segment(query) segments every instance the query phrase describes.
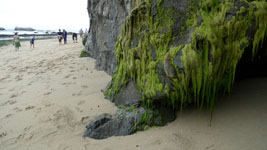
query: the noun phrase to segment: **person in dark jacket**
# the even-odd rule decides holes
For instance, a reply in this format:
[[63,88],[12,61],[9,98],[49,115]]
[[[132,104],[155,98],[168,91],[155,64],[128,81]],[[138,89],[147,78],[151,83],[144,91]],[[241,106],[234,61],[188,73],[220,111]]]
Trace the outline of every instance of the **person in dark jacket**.
[[77,43],[77,33],[73,33],[72,36],[73,42],[76,43]]
[[58,34],[57,32],[58,36],[59,43],[60,45],[63,37],[63,32],[62,34],[61,30],[60,28]]
[[63,30],[63,34],[64,44],[67,44],[67,32],[64,28]]

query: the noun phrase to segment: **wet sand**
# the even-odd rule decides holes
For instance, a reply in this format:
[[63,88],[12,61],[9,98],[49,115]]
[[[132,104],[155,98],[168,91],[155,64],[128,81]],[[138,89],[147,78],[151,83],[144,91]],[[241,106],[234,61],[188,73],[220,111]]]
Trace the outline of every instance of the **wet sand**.
[[82,137],[86,124],[102,113],[114,113],[117,108],[107,100],[105,100],[101,91],[107,84],[111,80],[111,76],[102,71],[98,71],[94,69],[94,60],[90,58],[78,58],[83,47],[80,40],[78,44],[71,41],[66,45],[59,45],[56,39],[36,41],[36,48],[30,49],[29,42],[23,42],[21,50],[17,53],[12,45],[8,46],[0,47],[0,150],[7,150],[91,150],[171,150],[267,150],[267,77],[263,78],[252,78],[241,81],[236,84],[230,96],[225,96],[220,99],[216,105],[211,124],[209,112],[204,110],[200,112],[192,108],[177,113],[177,119],[173,122],[163,127],[153,127],[143,132],[139,132],[129,136],[113,137],[102,140],[96,140]]

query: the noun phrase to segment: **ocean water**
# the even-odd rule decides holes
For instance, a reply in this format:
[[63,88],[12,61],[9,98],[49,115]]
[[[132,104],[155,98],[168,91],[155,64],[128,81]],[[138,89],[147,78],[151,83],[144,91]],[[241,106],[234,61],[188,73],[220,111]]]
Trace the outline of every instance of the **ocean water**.
[[[51,37],[51,34],[55,34],[59,31],[57,30],[44,30],[28,31],[18,31],[11,29],[7,29],[5,30],[1,30],[0,33],[0,41],[7,40],[11,40],[13,39],[13,35],[17,32],[21,39],[30,39],[32,34],[33,35],[34,35],[40,38],[45,37],[50,35]],[[78,33],[78,31],[74,30],[67,30],[67,32],[74,32]]]
[[0,35],[13,35],[17,32],[19,36],[20,35],[33,35],[33,34],[37,35],[40,34],[38,35],[43,34],[51,34],[53,32],[58,32],[55,30],[43,30],[29,31],[16,31],[11,29],[6,29],[8,30],[2,30],[0,31]]
[[31,37],[31,35],[33,35],[38,36],[38,37],[43,35],[44,37],[46,34],[49,35],[57,32],[54,30],[44,30],[28,31],[17,31],[10,29],[6,29],[8,30],[1,30],[0,33],[0,41],[7,40],[11,40],[13,39],[13,35],[17,32],[21,39],[27,39]]

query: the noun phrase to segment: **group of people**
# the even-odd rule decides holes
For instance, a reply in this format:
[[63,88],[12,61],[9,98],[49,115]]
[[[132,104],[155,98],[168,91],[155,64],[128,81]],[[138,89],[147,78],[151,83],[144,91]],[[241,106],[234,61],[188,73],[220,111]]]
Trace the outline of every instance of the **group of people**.
[[[67,44],[67,36],[68,34],[66,30],[64,28],[62,32],[60,28],[57,34],[58,36],[59,44],[63,43],[62,42],[62,39],[64,39],[64,44]],[[77,43],[77,33],[73,32],[75,33],[72,33],[72,39],[74,43]],[[81,28],[79,32],[81,38],[82,38],[83,32],[83,31]],[[86,31],[87,33],[87,28]]]
[[[67,36],[68,34],[66,30],[64,29],[63,28],[62,32],[60,28],[57,34],[58,40],[60,45],[62,43],[62,39],[64,40],[64,44],[67,44]],[[19,37],[17,32],[16,32],[13,38],[13,45],[15,46],[15,50],[18,51],[19,51],[19,49],[21,46],[20,41],[20,37]],[[34,34],[30,40],[30,48],[34,48],[35,35]],[[74,32],[72,35],[73,42],[76,43],[77,43],[77,33]],[[81,28],[79,32],[81,39],[83,35],[83,33],[84,33],[82,29]],[[87,28],[86,31],[84,32],[87,32]]]
[[61,44],[63,38],[64,40],[64,44],[67,44],[67,34],[68,34],[66,30],[64,28],[62,33],[60,28],[59,31],[57,34],[58,36],[59,44]]
[[[16,32],[13,38],[13,45],[15,46],[15,50],[18,51],[19,51],[19,49],[21,46],[20,41],[20,37],[19,37],[17,32]],[[30,48],[34,48],[35,35],[34,34],[30,40]]]
[[88,32],[86,28],[84,33],[82,29],[82,27],[79,32],[81,39],[83,35],[83,34]]

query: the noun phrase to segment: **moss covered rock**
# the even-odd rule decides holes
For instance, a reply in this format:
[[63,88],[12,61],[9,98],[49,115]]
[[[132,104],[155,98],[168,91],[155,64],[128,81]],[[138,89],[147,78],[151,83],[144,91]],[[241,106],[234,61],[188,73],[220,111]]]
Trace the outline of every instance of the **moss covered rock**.
[[213,110],[216,98],[222,93],[229,92],[234,82],[236,69],[237,65],[241,58],[244,51],[252,51],[251,59],[260,48],[266,37],[267,27],[267,4],[264,0],[254,1],[224,0],[225,1],[211,0],[183,0],[179,1],[173,0],[140,0],[136,1],[135,5],[125,23],[115,45],[115,50],[117,67],[112,79],[111,83],[104,94],[115,102],[119,93],[123,93],[127,86],[129,81],[133,81],[137,90],[141,94],[140,98],[145,106],[151,107],[156,103],[166,106],[171,106],[174,108],[181,108],[185,105],[193,103],[199,108],[206,106]]

